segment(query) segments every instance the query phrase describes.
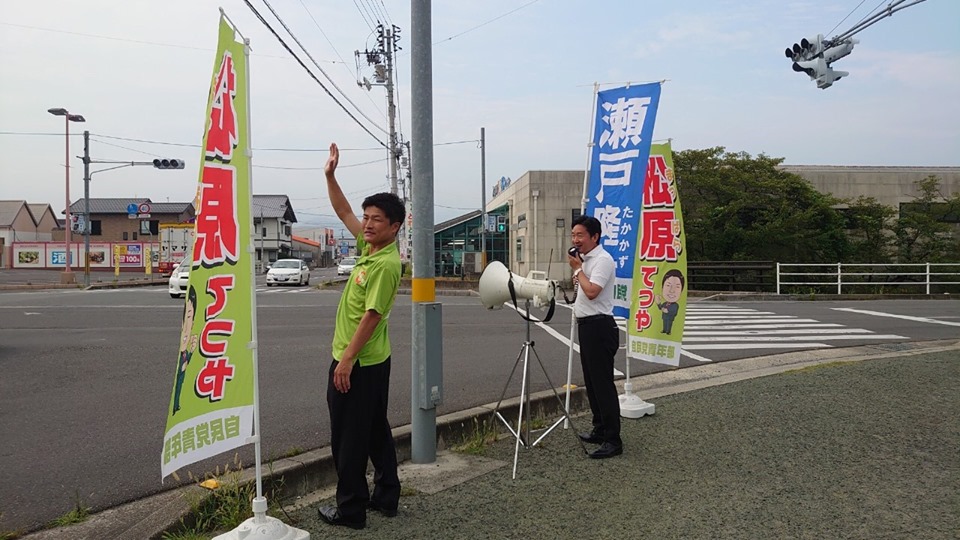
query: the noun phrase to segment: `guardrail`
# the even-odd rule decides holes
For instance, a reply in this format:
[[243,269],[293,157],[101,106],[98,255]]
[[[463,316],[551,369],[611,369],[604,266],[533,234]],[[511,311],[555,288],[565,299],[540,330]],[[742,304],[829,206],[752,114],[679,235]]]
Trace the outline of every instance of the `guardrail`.
[[771,261],[688,261],[687,265],[688,277],[688,286],[689,290],[708,291],[746,291],[771,292],[775,289],[776,273],[775,263]]
[[[815,291],[822,292],[835,289],[836,294],[847,292],[865,292],[874,293],[883,292],[884,287],[908,288],[907,292],[920,293],[916,289],[921,287],[925,294],[946,293],[960,293],[960,263],[855,264],[851,263],[821,264],[788,263],[776,263],[776,293],[780,294],[785,289],[799,286],[810,287]],[[809,270],[807,271],[784,271],[786,270]],[[798,278],[802,281],[795,281],[790,278]]]

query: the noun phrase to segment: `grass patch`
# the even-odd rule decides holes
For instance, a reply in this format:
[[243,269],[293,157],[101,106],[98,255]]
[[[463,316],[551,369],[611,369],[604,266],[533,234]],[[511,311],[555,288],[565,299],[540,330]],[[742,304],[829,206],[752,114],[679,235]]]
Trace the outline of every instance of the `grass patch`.
[[[213,475],[207,475],[207,479],[216,479],[220,486],[208,492],[194,495],[194,499],[190,501],[191,511],[189,518],[182,518],[177,529],[167,532],[161,537],[165,540],[189,540],[208,539],[217,534],[234,529],[249,518],[253,517],[252,508],[252,501],[256,494],[256,482],[242,480],[242,468],[239,458],[235,455],[233,467],[229,464],[225,465],[222,474],[218,465]],[[284,483],[283,478],[274,478],[271,474],[264,478],[264,495],[269,501],[268,515],[283,514],[287,523],[293,522],[280,505],[278,497]]]
[[283,455],[283,457],[288,458],[294,457],[298,455],[302,454],[307,451],[301,447],[297,446],[291,446]]
[[473,455],[481,455],[487,446],[495,441],[497,437],[497,432],[489,421],[480,421],[475,418],[473,420],[474,428],[460,443],[452,448],[455,452]]
[[75,507],[70,511],[62,516],[58,517],[49,524],[50,528],[67,526],[83,522],[90,516],[89,508],[83,505],[78,492],[75,493]]
[[838,367],[849,365],[855,363],[850,361],[835,361],[833,362],[828,362],[806,366],[801,368],[785,371],[784,374],[794,374],[807,373],[822,369]]

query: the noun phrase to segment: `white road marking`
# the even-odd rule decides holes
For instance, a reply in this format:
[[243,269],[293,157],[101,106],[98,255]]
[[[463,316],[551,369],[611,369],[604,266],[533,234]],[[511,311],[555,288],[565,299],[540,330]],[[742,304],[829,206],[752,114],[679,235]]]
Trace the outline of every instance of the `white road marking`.
[[[685,342],[718,342],[739,341],[762,342],[773,342],[792,341],[808,339],[811,336],[712,336],[700,337],[683,338]],[[908,339],[907,337],[896,335],[886,335],[868,334],[866,335],[839,335],[817,336],[817,339],[824,340],[851,340],[855,339],[859,340],[890,339]]]
[[936,319],[921,317],[894,314],[883,312],[850,308],[831,308],[832,310],[870,315],[882,317],[887,317],[926,323],[937,324],[960,327],[960,322],[943,321]]
[[831,348],[831,345],[823,343],[736,343],[732,344],[693,345],[685,345],[682,351],[697,350],[731,350],[754,349],[769,349],[792,348]]
[[713,360],[707,358],[690,352],[684,348],[681,349],[681,354],[695,360],[702,362],[712,362]]
[[858,328],[829,328],[831,329],[817,328],[783,329],[763,329],[729,330],[724,328],[719,330],[685,330],[684,337],[691,336],[724,336],[747,335],[773,335],[796,334],[874,334],[869,330]]

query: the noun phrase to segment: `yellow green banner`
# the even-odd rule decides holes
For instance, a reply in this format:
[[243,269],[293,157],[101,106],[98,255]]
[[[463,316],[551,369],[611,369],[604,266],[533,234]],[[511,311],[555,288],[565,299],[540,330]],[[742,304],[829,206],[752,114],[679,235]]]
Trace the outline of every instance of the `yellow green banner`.
[[253,326],[252,261],[249,253],[251,222],[250,164],[246,151],[249,145],[247,64],[243,43],[236,42],[234,30],[222,16],[219,26],[219,40],[209,95],[203,142],[202,161],[196,203],[197,210],[193,250],[187,254],[192,261],[173,380],[173,390],[168,407],[161,462],[162,478],[185,466],[246,444],[254,428],[254,358],[250,344],[256,339]]
[[679,194],[674,173],[670,144],[652,144],[646,175],[633,278],[630,318],[627,323],[628,335],[628,357],[679,367],[687,297],[687,277],[685,239]]

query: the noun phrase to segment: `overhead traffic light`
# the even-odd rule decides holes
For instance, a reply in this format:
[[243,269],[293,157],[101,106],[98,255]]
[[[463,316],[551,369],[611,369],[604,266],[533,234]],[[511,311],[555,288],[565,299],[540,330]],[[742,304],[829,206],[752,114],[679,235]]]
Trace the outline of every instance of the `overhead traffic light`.
[[174,158],[170,159],[158,159],[153,159],[153,167],[160,169],[183,169],[185,165],[183,160]]
[[831,64],[837,60],[849,55],[857,41],[849,38],[836,43],[824,40],[822,35],[818,35],[811,40],[805,38],[785,50],[785,56],[793,60],[792,69],[797,72],[804,72],[817,83],[818,88],[823,89],[830,87],[836,80],[849,75],[849,72],[832,70]]

